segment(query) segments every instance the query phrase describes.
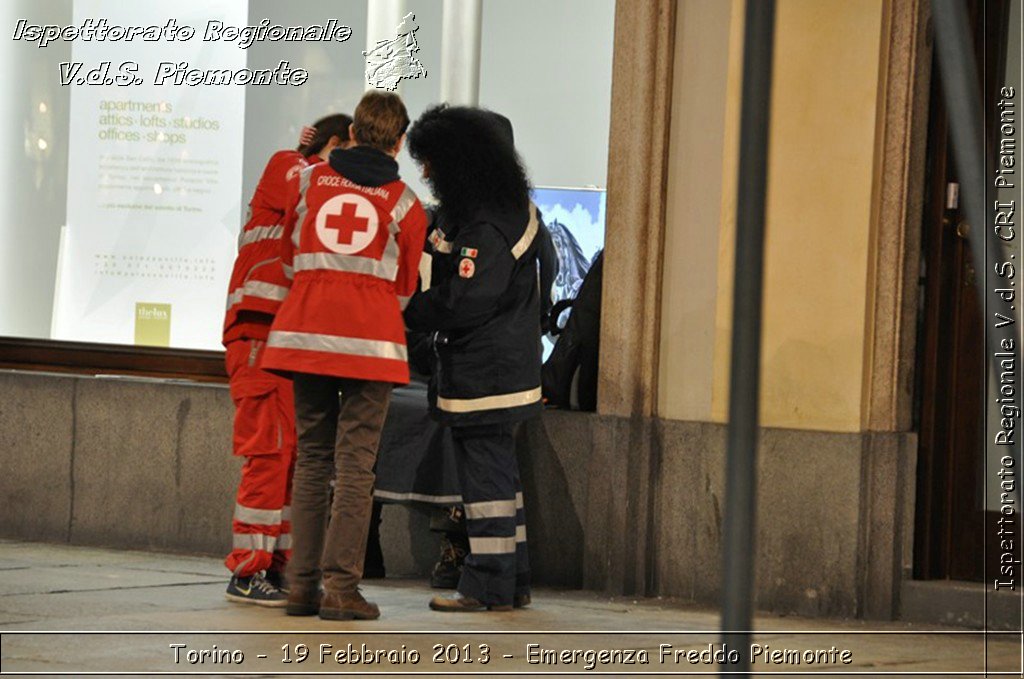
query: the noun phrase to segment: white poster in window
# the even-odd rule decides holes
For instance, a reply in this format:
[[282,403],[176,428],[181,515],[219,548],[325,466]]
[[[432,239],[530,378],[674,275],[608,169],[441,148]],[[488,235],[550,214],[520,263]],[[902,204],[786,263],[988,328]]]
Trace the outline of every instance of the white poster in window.
[[[53,330],[56,339],[208,349],[219,348],[225,296],[239,225],[245,88],[236,84],[208,85],[175,84],[173,73],[156,85],[157,74],[182,64],[189,69],[244,69],[247,53],[233,41],[203,41],[203,31],[211,20],[233,27],[247,24],[247,3],[234,0],[179,0],[171,6],[159,3],[100,0],[75,0],[73,22],[81,27],[89,18],[120,26],[165,26],[172,17],[178,26],[194,26],[195,34],[190,40],[75,40],[71,61],[83,63],[80,70],[62,66],[62,76],[71,79],[71,123],[66,231],[63,238]],[[118,75],[134,81],[131,85],[114,84]]]

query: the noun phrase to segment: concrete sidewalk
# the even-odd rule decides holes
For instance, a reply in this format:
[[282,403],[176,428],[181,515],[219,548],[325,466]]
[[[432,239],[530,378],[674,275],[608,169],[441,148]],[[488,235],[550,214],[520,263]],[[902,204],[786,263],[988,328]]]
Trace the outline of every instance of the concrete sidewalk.
[[[0,667],[1,673],[195,673],[248,676],[317,672],[472,674],[530,672],[622,675],[647,672],[712,675],[718,667],[704,663],[712,651],[719,650],[717,612],[663,600],[611,599],[586,592],[539,590],[530,609],[508,613],[444,614],[429,611],[426,604],[432,592],[422,581],[376,581],[364,587],[367,598],[380,604],[384,617],[374,622],[327,622],[314,618],[286,617],[281,611],[231,603],[222,598],[227,574],[216,559],[4,541],[0,543]],[[868,676],[934,676],[938,673],[984,673],[987,664],[989,675],[1021,676],[1021,635],[988,635],[902,624],[764,617],[757,619],[755,642],[766,648],[753,667],[758,672],[840,672]],[[842,650],[849,651],[850,663],[842,662]]]

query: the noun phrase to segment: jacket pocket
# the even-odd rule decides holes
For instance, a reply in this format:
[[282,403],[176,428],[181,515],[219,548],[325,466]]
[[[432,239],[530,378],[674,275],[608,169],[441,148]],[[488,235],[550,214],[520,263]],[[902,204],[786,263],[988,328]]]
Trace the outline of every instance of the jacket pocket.
[[276,383],[264,380],[245,380],[231,385],[231,395],[235,405],[235,415],[233,433],[233,451],[235,455],[250,456],[279,454],[284,451],[287,434],[285,428],[287,424],[280,401],[282,397]]
[[462,345],[438,347],[441,367],[440,381],[442,390],[446,396],[458,398],[473,398],[501,392],[499,357],[480,341]]

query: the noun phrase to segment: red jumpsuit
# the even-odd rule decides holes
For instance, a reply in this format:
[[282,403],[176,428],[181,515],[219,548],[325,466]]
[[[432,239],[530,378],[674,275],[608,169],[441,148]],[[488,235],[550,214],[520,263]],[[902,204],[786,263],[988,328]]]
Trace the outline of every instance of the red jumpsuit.
[[291,551],[290,502],[295,453],[294,401],[291,382],[259,368],[271,324],[291,284],[284,275],[280,256],[286,200],[299,172],[310,164],[296,151],[279,151],[271,157],[250,202],[249,217],[238,239],[238,253],[230,281],[223,337],[231,395],[236,407],[233,436],[233,454],[245,457],[233,518],[233,548],[224,561],[226,566],[242,578],[264,570],[283,572]]

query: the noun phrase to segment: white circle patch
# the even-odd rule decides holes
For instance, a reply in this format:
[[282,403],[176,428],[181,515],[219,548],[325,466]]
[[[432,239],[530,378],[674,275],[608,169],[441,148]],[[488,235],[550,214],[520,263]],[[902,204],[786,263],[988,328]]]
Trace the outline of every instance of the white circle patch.
[[353,254],[361,252],[373,242],[378,232],[379,222],[377,210],[369,200],[359,194],[347,193],[333,197],[322,205],[316,216],[315,224],[316,232],[322,244],[330,250],[340,254]]

